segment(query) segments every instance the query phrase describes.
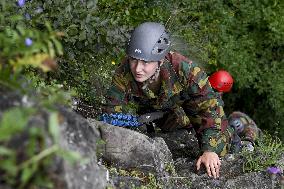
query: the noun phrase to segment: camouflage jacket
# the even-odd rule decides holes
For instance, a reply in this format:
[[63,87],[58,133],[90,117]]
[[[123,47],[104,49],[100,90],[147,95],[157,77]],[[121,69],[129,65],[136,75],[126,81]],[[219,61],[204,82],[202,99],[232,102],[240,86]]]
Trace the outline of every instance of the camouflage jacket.
[[228,124],[223,109],[223,102],[218,93],[214,92],[209,83],[206,73],[195,63],[178,53],[170,52],[161,66],[160,75],[162,81],[160,91],[156,94],[144,83],[140,83],[136,82],[131,72],[127,57],[117,69],[113,78],[111,87],[110,87],[106,96],[106,104],[103,108],[105,112],[110,113],[117,112],[141,114],[159,110],[163,111],[172,110],[180,117],[179,124],[186,126],[193,126],[199,136],[199,141],[202,151],[213,151],[219,154],[224,155],[227,151],[226,143],[230,142],[222,134],[226,129]]

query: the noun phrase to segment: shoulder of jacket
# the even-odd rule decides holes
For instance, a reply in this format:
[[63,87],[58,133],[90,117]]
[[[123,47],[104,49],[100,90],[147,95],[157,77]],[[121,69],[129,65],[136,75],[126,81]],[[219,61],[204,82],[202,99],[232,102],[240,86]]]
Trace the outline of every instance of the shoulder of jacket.
[[175,71],[178,72],[180,68],[180,64],[184,62],[190,64],[192,64],[192,60],[191,60],[188,58],[176,52],[170,51],[166,57],[167,59],[172,65]]

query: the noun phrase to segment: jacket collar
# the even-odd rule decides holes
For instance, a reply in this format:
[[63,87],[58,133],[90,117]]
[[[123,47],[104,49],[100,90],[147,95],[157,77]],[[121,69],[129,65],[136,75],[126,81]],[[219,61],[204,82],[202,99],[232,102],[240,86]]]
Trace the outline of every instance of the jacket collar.
[[141,97],[145,97],[149,99],[156,99],[157,101],[157,105],[161,107],[161,108],[168,102],[171,97],[181,92],[183,88],[180,82],[177,74],[174,70],[170,61],[171,60],[165,59],[164,63],[161,66],[160,74],[161,80],[161,87],[160,91],[158,95],[155,95],[153,91],[150,90],[148,86],[144,86],[144,83],[140,83],[136,82],[133,76],[131,77],[132,79],[130,82],[132,93],[135,96]]

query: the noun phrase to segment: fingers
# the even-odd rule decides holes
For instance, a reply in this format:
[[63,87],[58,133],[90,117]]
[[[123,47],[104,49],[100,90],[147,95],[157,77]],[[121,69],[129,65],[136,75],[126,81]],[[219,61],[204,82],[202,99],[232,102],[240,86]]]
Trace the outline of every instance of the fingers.
[[211,164],[210,167],[211,172],[214,178],[214,179],[219,178],[220,174],[219,175],[220,171],[220,164],[221,166],[220,160],[218,161],[216,161]]
[[220,176],[220,173],[221,163],[220,159],[218,159],[217,164],[214,166],[216,166],[216,170],[217,178],[221,177]]
[[200,168],[201,162],[201,158],[200,156],[196,164],[197,172]]
[[197,170],[199,170],[202,163],[205,167],[208,175],[210,177],[214,176],[214,179],[219,178],[220,174],[220,170],[221,162],[217,154],[210,152],[203,152],[205,153],[201,156],[199,158],[196,164]]
[[207,172],[208,176],[211,177],[212,177],[213,169],[213,167],[208,164],[205,164],[205,165]]
[[220,166],[217,166],[216,168],[215,166],[216,178],[219,178],[220,174],[219,175],[220,170]]
[[217,177],[217,167],[213,164],[210,165],[211,174],[212,174],[215,180]]

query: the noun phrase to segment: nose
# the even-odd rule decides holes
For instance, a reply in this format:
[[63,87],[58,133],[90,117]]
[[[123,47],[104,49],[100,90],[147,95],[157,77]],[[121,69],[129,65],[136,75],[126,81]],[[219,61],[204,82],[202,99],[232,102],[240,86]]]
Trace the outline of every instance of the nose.
[[136,73],[138,73],[142,71],[144,67],[144,61],[138,60],[137,59],[136,70],[135,68]]

